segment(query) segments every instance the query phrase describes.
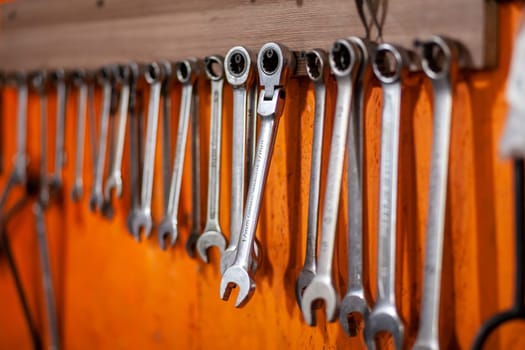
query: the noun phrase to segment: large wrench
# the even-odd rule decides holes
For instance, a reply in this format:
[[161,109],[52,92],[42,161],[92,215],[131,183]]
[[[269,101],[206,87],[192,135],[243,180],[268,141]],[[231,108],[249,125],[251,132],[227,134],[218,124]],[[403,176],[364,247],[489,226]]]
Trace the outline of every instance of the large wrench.
[[141,189],[140,206],[134,213],[132,217],[131,224],[132,233],[136,240],[140,241],[140,229],[143,228],[147,238],[151,233],[152,225],[151,208],[153,184],[155,153],[156,149],[158,125],[159,108],[161,85],[163,78],[163,69],[156,63],[150,63],[146,69],[145,78],[150,87],[150,94],[148,108],[148,114],[146,136],[146,146],[145,150]]
[[371,307],[365,297],[362,277],[363,273],[363,166],[364,99],[365,83],[371,78],[370,57],[373,47],[369,41],[356,37],[348,38],[360,49],[362,60],[354,86],[354,102],[351,110],[347,149],[348,163],[347,179],[348,187],[348,248],[348,284],[347,291],[340,305],[340,322],[347,335],[356,336],[359,323],[358,313],[365,322]]
[[432,81],[434,95],[433,128],[433,139],[430,174],[430,188],[428,202],[428,214],[426,230],[426,247],[420,325],[415,344],[413,349],[439,349],[439,313],[443,243],[445,219],[450,133],[452,106],[452,84],[451,79],[455,77],[458,60],[458,50],[453,42],[438,36],[433,36],[429,41],[418,43],[421,49],[422,67],[425,73]]
[[102,86],[102,106],[100,122],[99,137],[94,175],[94,181],[90,201],[90,207],[93,212],[98,208],[101,210],[104,202],[103,193],[103,177],[107,143],[110,111],[110,106],[112,90],[112,85],[113,67],[102,67],[97,74],[98,81]]
[[197,240],[196,249],[199,255],[204,262],[208,263],[208,259],[207,250],[212,247],[217,247],[222,255],[226,247],[226,239],[222,231],[220,224],[220,173],[222,141],[222,112],[223,96],[224,74],[224,58],[220,56],[209,56],[205,58],[205,72],[208,78],[211,82],[211,102],[210,125],[210,138],[208,172],[208,185],[207,218],[204,231]]
[[220,288],[220,295],[223,300],[228,300],[232,290],[236,286],[240,287],[235,306],[240,308],[247,303],[255,291],[255,284],[253,272],[250,267],[255,236],[264,190],[272,155],[279,122],[284,106],[285,94],[284,86],[295,69],[296,62],[294,54],[284,46],[277,43],[269,42],[262,47],[257,58],[257,64],[259,75],[259,81],[263,88],[260,95],[258,107],[258,113],[261,121],[255,161],[249,184],[241,230],[235,259],[232,265],[223,273]]
[[192,208],[192,225],[189,236],[186,243],[186,251],[190,257],[194,257],[195,253],[196,243],[201,233],[201,192],[200,188],[201,184],[200,163],[200,137],[199,102],[199,98],[197,88],[194,88],[192,98],[192,106],[191,111],[192,115],[191,132],[191,172]]
[[88,93],[88,88],[86,82],[86,73],[82,70],[78,70],[72,73],[73,84],[77,87],[78,91],[77,98],[77,113],[76,144],[75,167],[75,171],[73,187],[71,194],[73,200],[77,201],[80,200],[83,194],[83,176],[84,154],[85,135],[86,127],[86,109]]
[[297,302],[301,307],[301,301],[304,290],[310,283],[314,277],[316,272],[316,258],[320,192],[322,157],[324,128],[325,110],[326,88],[325,82],[328,72],[327,56],[325,51],[320,49],[315,49],[306,53],[306,63],[307,75],[314,85],[315,101],[314,123],[313,127],[312,154],[310,172],[310,186],[308,210],[307,234],[305,260],[296,282],[296,298]]
[[230,237],[228,246],[221,256],[221,271],[222,273],[234,262],[242,224],[246,177],[247,170],[246,147],[248,108],[248,92],[254,84],[255,66],[255,55],[242,46],[236,46],[229,50],[225,58],[225,71],[226,79],[233,88],[233,110],[232,163],[231,184],[230,217]]
[[40,142],[41,142],[40,149],[40,177],[39,192],[38,196],[40,205],[44,208],[46,208],[49,202],[50,196],[49,190],[48,165],[47,157],[48,153],[48,112],[47,110],[48,106],[47,100],[48,86],[48,77],[46,71],[37,71],[31,79],[33,87],[39,94],[40,106],[40,135],[41,133]]
[[65,124],[66,110],[67,88],[64,70],[60,69],[52,72],[50,77],[56,86],[57,94],[56,134],[55,135],[55,150],[54,169],[49,181],[50,186],[55,190],[61,189],[63,183],[62,176],[62,170],[65,164]]
[[21,72],[17,72],[14,78],[18,88],[17,105],[17,147],[14,162],[14,166],[7,183],[0,197],[0,208],[3,208],[11,190],[14,186],[18,185],[25,187],[27,177],[26,174],[28,160],[27,149],[27,117],[28,95],[27,77],[25,73]]
[[165,237],[170,234],[170,244],[174,245],[178,237],[177,216],[179,205],[183,169],[187,139],[188,127],[190,116],[192,101],[192,93],[198,72],[197,61],[193,59],[187,59],[177,64],[177,78],[182,85],[182,93],[178,126],[177,132],[176,149],[170,186],[168,205],[164,217],[158,227],[158,237],[160,246],[165,250]]
[[167,209],[169,196],[170,174],[172,156],[171,155],[171,134],[172,130],[171,123],[171,89],[173,81],[173,63],[166,61],[162,61],[158,64],[161,64],[164,70],[165,74],[162,84],[161,91],[163,104],[162,105],[162,162],[163,206],[164,210]]
[[301,309],[306,322],[310,325],[315,325],[315,315],[312,311],[314,304],[317,300],[324,300],[327,321],[332,322],[337,315],[340,297],[334,287],[332,277],[332,269],[338,212],[342,182],[345,148],[347,138],[353,91],[353,85],[356,73],[361,62],[361,52],[355,44],[345,39],[335,41],[329,53],[329,61],[332,72],[336,76],[337,86],[337,97],[328,165],[327,178],[321,225],[321,238],[317,270],[316,274],[304,291],[301,303]]
[[401,101],[401,86],[403,77],[407,74],[410,61],[407,51],[387,43],[378,46],[373,63],[373,69],[376,76],[382,83],[383,97],[382,117],[379,201],[378,246],[377,263],[377,298],[376,303],[366,322],[364,332],[367,345],[372,349],[375,345],[375,335],[381,331],[389,332],[393,338],[396,349],[402,349],[404,333],[404,328],[395,305],[395,267],[397,199],[398,165],[399,132]]

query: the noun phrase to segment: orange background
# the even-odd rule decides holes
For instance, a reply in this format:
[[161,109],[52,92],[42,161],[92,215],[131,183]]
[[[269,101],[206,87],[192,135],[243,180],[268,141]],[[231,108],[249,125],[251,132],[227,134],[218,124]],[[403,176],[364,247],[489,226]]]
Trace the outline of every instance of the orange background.
[[[319,311],[317,327],[306,327],[294,297],[294,286],[304,255],[314,101],[312,85],[305,79],[294,79],[287,86],[287,101],[278,134],[259,224],[258,236],[263,246],[263,263],[256,275],[257,290],[253,298],[243,310],[233,308],[234,294],[229,303],[219,299],[219,255],[214,251],[209,265],[188,257],[184,248],[191,222],[189,146],[187,152],[179,217],[181,235],[174,249],[163,251],[158,247],[156,233],[138,244],[126,231],[125,222],[129,210],[128,153],[124,157],[124,195],[117,205],[114,219],[109,221],[89,211],[88,204],[92,178],[92,165],[88,136],[86,140],[84,200],[75,204],[70,198],[74,164],[76,91],[68,99],[66,138],[67,162],[64,173],[65,187],[63,198],[55,199],[46,214],[52,268],[63,348],[70,349],[178,348],[183,349],[219,348],[364,348],[361,336],[349,339],[337,323],[327,324]],[[513,295],[513,199],[510,162],[499,158],[498,145],[507,110],[504,93],[513,39],[521,18],[521,5],[500,5],[499,64],[497,70],[464,74],[464,80],[456,86],[452,127],[441,305],[440,344],[443,349],[468,349],[481,323],[497,311],[510,307]],[[421,84],[404,91],[401,130],[398,220],[397,305],[406,326],[405,347],[413,345],[418,328],[424,253],[424,240],[432,130],[432,91],[429,82],[421,77]],[[376,86],[366,102],[366,175],[365,182],[366,288],[375,299],[375,277],[381,90]],[[33,315],[41,331],[47,330],[34,218],[28,205],[10,221],[8,228],[15,256]],[[6,260],[0,257],[0,348],[25,349],[32,346]],[[225,87],[221,192],[221,225],[226,233],[229,226],[229,212],[231,121],[231,89]],[[6,89],[4,93],[3,122],[6,169],[0,178],[4,184],[11,169],[15,146],[16,90]],[[336,284],[342,296],[346,290],[346,197],[343,193],[334,271]],[[209,119],[209,87],[200,82],[203,217],[205,213]],[[32,93],[29,106],[28,146],[30,154],[30,173],[36,175],[39,168],[39,109],[37,96]],[[525,348],[524,324],[513,323],[491,337],[488,349]],[[157,152],[153,215],[156,223],[161,217],[160,141]],[[335,85],[332,81],[329,88],[325,150],[329,144],[333,105],[335,101]],[[49,95],[50,165],[53,161],[55,96]],[[173,116],[177,121],[180,87],[173,91]]]

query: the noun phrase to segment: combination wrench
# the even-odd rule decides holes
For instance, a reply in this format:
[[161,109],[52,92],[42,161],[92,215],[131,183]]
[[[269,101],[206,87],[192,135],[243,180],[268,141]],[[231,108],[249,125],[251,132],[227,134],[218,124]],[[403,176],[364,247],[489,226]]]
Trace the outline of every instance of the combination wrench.
[[366,321],[370,308],[365,295],[362,277],[363,277],[363,181],[364,111],[364,104],[365,84],[370,80],[372,73],[370,62],[370,54],[375,49],[369,40],[354,37],[348,38],[361,50],[361,62],[354,86],[354,102],[352,106],[348,135],[347,151],[348,163],[347,179],[348,189],[348,248],[348,281],[347,292],[341,302],[339,317],[341,325],[347,334],[356,337],[360,322],[356,315],[360,315],[362,320]]
[[171,161],[172,157],[171,152],[171,133],[172,129],[171,125],[171,89],[173,81],[173,63],[166,61],[159,62],[163,69],[165,74],[161,87],[162,103],[162,163],[163,205],[163,209],[166,210],[168,203],[169,193],[170,177]]
[[27,75],[23,72],[17,72],[13,78],[17,86],[17,129],[16,152],[14,162],[14,167],[10,175],[7,183],[0,197],[0,208],[3,208],[11,191],[14,186],[18,186],[25,187],[27,178],[27,173],[26,175],[28,161],[27,148],[27,119],[28,97],[28,90]]
[[322,157],[325,111],[326,89],[326,85],[325,81],[328,75],[327,55],[325,51],[320,49],[315,49],[306,53],[306,68],[309,79],[313,82],[315,97],[315,109],[314,116],[310,178],[306,248],[304,264],[296,282],[296,297],[297,303],[301,306],[302,295],[305,289],[310,283],[314,277],[316,272],[316,258],[318,226]]
[[331,71],[335,76],[337,84],[337,96],[329,158],[328,162],[327,181],[323,206],[321,229],[321,238],[318,262],[316,274],[304,291],[301,302],[301,309],[305,320],[310,326],[315,325],[315,315],[312,311],[317,300],[324,300],[326,317],[329,322],[334,321],[338,310],[340,297],[334,287],[332,276],[332,269],[335,241],[343,172],[345,149],[347,138],[355,77],[361,63],[361,50],[352,42],[345,39],[335,41],[329,53],[329,60]]
[[426,245],[420,325],[415,344],[413,349],[439,349],[439,314],[442,260],[445,218],[449,152],[452,111],[452,88],[458,64],[458,51],[455,44],[447,39],[435,35],[427,41],[417,43],[421,52],[421,62],[423,70],[432,83],[434,96],[433,111],[433,140],[430,171],[430,188],[428,202],[428,215],[426,229]]
[[264,190],[277,133],[279,120],[283,111],[285,100],[285,92],[284,88],[296,66],[295,56],[285,46],[271,42],[264,45],[259,52],[257,63],[260,84],[263,88],[260,94],[258,105],[258,113],[260,120],[260,127],[255,160],[249,183],[243,219],[235,259],[232,265],[223,273],[220,288],[220,295],[223,300],[228,300],[232,290],[236,286],[240,287],[235,306],[242,307],[248,302],[255,290],[254,274],[250,267],[255,236]]
[[151,208],[154,170],[154,165],[157,137],[161,85],[164,75],[163,69],[156,63],[150,63],[147,67],[145,74],[146,81],[150,86],[150,93],[148,107],[148,111],[146,135],[146,142],[142,178],[140,204],[139,209],[134,211],[131,221],[132,234],[138,242],[140,239],[140,229],[143,228],[146,238],[151,234],[152,224]]
[[373,69],[375,76],[381,81],[383,94],[380,167],[378,237],[377,270],[377,299],[374,307],[367,318],[364,331],[367,346],[372,349],[375,345],[375,335],[381,331],[391,333],[396,350],[403,349],[404,326],[398,314],[395,303],[395,269],[397,206],[398,160],[400,114],[402,81],[407,75],[410,62],[409,53],[403,49],[387,43],[378,45],[373,62]]
[[57,190],[61,189],[63,184],[62,174],[62,170],[65,164],[65,133],[67,88],[64,70],[60,69],[51,72],[50,77],[56,87],[57,95],[56,131],[55,136],[55,150],[54,169],[52,174],[49,179],[49,184],[53,190]]
[[104,202],[103,191],[103,184],[104,166],[106,153],[109,123],[111,98],[112,92],[112,82],[114,70],[113,67],[108,66],[100,69],[97,74],[97,80],[102,86],[102,108],[101,113],[99,135],[98,134],[99,140],[96,154],[96,158],[94,174],[94,181],[90,201],[90,209],[94,212],[97,208],[102,210]]
[[49,202],[50,197],[49,188],[50,182],[48,174],[48,110],[47,112],[48,105],[47,101],[48,85],[48,77],[47,72],[42,70],[35,73],[31,79],[32,85],[39,95],[40,111],[40,174],[39,178],[40,180],[38,198],[40,204],[42,208],[46,208]]
[[199,73],[197,61],[193,59],[188,59],[178,63],[176,71],[177,78],[182,85],[182,92],[176,142],[175,154],[169,192],[168,205],[164,216],[158,227],[158,234],[159,244],[164,250],[166,247],[165,240],[168,235],[170,236],[170,245],[174,245],[178,236],[178,228],[177,213],[178,213],[184,161],[186,150],[187,137],[190,114],[192,106],[192,98],[195,81]]
[[122,161],[124,149],[130,97],[131,85],[135,84],[138,78],[139,68],[135,62],[130,64],[118,66],[116,70],[116,81],[120,88],[119,106],[118,108],[119,112],[116,130],[117,134],[114,140],[113,155],[111,158],[111,162],[106,180],[104,189],[105,203],[103,212],[108,217],[112,217],[113,212],[112,199],[113,190],[119,199],[122,195]]
[[203,262],[208,263],[208,257],[207,250],[212,247],[217,247],[222,255],[226,247],[226,240],[220,225],[220,174],[222,142],[222,116],[224,73],[224,58],[220,56],[207,56],[205,60],[204,68],[206,75],[211,82],[211,101],[210,124],[210,140],[209,151],[208,176],[207,218],[203,234],[201,234],[196,243],[196,249]]
[[255,71],[255,56],[252,52],[241,46],[236,46],[229,50],[225,58],[225,71],[226,79],[233,89],[232,156],[231,190],[230,205],[230,235],[229,244],[222,254],[220,263],[222,274],[232,264],[235,258],[242,223],[247,167],[246,146],[248,110],[248,92],[255,83],[254,79]]
[[84,150],[86,126],[86,111],[88,92],[88,88],[86,82],[86,73],[82,70],[77,70],[72,73],[72,80],[74,85],[77,89],[77,113],[76,143],[75,168],[74,182],[71,194],[73,200],[77,201],[81,199],[83,195],[83,176],[84,154]]
[[186,242],[186,251],[190,257],[194,257],[195,253],[196,243],[201,233],[201,186],[200,159],[200,131],[199,108],[199,102],[198,89],[194,87],[192,96],[191,121],[191,180],[192,220],[192,225],[190,230],[190,234]]

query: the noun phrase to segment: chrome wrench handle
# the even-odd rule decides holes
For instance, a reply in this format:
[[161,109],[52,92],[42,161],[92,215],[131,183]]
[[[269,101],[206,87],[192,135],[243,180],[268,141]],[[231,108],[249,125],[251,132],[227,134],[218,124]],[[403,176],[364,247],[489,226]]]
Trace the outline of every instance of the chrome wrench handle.
[[261,49],[257,59],[260,84],[264,87],[260,95],[258,107],[258,112],[261,122],[254,165],[249,184],[241,230],[235,259],[232,265],[226,269],[222,277],[220,289],[220,295],[223,300],[228,300],[234,285],[240,288],[235,307],[241,307],[247,303],[255,291],[255,283],[253,277],[253,272],[250,268],[250,263],[263,194],[269,168],[279,120],[284,107],[284,87],[295,68],[295,59],[292,53],[285,47],[277,43],[266,43]]
[[311,163],[310,168],[310,182],[308,208],[307,233],[305,258],[302,269],[296,281],[296,299],[299,306],[301,306],[302,295],[305,289],[314,277],[316,272],[316,267],[319,206],[323,143],[325,111],[326,95],[326,87],[325,80],[328,74],[328,58],[326,52],[321,49],[315,49],[306,53],[306,68],[309,79],[313,82],[315,98],[315,105],[313,131]]
[[86,127],[86,111],[88,92],[88,88],[86,84],[86,75],[84,71],[78,70],[73,73],[73,84],[78,88],[77,103],[77,117],[76,140],[75,171],[73,188],[71,194],[73,200],[79,201],[83,194],[83,175],[84,155],[84,151]]
[[434,94],[433,113],[433,138],[430,173],[430,188],[428,202],[428,212],[426,230],[426,241],[425,264],[423,279],[423,287],[420,324],[418,334],[413,349],[439,349],[439,312],[441,281],[442,258],[445,223],[446,198],[452,107],[451,69],[457,68],[458,53],[454,44],[448,40],[435,35],[429,41],[418,43],[421,48],[422,66],[424,72],[431,80]]
[[345,39],[339,39],[333,45],[329,54],[330,67],[336,78],[337,84],[337,96],[328,164],[327,178],[321,224],[321,237],[316,275],[304,291],[301,304],[301,309],[306,322],[310,325],[316,325],[315,315],[312,311],[315,300],[324,299],[326,316],[328,321],[333,321],[337,315],[340,298],[333,284],[332,269],[336,232],[337,220],[342,183],[343,169],[353,92],[353,83],[356,72],[361,60],[360,50],[351,42]]
[[165,75],[161,85],[162,107],[162,127],[161,131],[162,135],[162,163],[163,207],[165,212],[167,209],[169,198],[170,174],[172,154],[171,149],[171,135],[172,131],[171,122],[171,108],[172,104],[171,97],[171,89],[173,81],[173,66],[171,62],[165,61],[161,61],[160,64],[163,67]]
[[198,71],[197,62],[191,58],[178,63],[177,68],[177,78],[183,84],[179,116],[175,153],[168,200],[168,205],[164,216],[158,227],[158,234],[159,244],[164,250],[166,247],[165,239],[169,234],[170,238],[170,245],[174,245],[178,237],[177,216],[179,205],[182,180],[184,161],[186,150],[188,128],[192,103],[193,90]]
[[65,74],[64,70],[60,69],[52,72],[51,77],[56,86],[57,96],[56,132],[55,137],[55,151],[54,168],[53,173],[50,178],[50,185],[53,189],[57,190],[61,188],[63,184],[62,175],[62,170],[65,164],[65,126],[67,91],[67,87],[65,79]]
[[40,110],[40,176],[39,193],[38,195],[40,204],[44,209],[48,205],[50,196],[49,192],[48,165],[47,154],[48,156],[48,114],[47,110],[48,106],[47,100],[48,86],[48,77],[46,71],[38,71],[32,78],[32,84],[38,93],[39,94]]

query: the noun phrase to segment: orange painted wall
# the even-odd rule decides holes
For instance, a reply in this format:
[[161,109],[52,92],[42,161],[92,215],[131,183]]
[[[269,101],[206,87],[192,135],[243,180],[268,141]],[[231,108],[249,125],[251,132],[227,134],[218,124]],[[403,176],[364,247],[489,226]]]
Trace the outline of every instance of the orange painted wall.
[[[181,235],[175,248],[164,252],[158,247],[155,232],[149,240],[138,243],[126,232],[125,221],[129,207],[128,171],[124,171],[126,184],[123,199],[118,203],[115,217],[111,222],[88,210],[89,190],[92,182],[90,150],[86,139],[85,196],[80,203],[69,200],[73,177],[75,134],[75,93],[69,98],[67,130],[67,159],[64,197],[54,201],[46,216],[62,343],[66,349],[145,349],[153,348],[204,349],[349,348],[364,349],[362,338],[348,338],[337,323],[327,324],[322,313],[318,313],[318,327],[305,326],[294,298],[294,284],[303,260],[306,225],[310,155],[314,104],[313,91],[308,80],[292,80],[287,87],[288,98],[278,134],[257,235],[264,246],[263,263],[256,276],[257,290],[250,304],[239,310],[219,298],[218,252],[213,252],[209,266],[188,257],[184,249],[191,216],[189,163],[185,167],[180,215]],[[498,145],[507,109],[504,92],[513,40],[522,12],[518,4],[500,6],[500,63],[497,70],[467,74],[455,91],[446,226],[440,331],[440,342],[443,349],[468,349],[481,322],[511,304],[513,280],[513,236],[511,164],[498,156]],[[431,86],[426,80],[416,87],[404,90],[401,128],[399,209],[398,214],[397,305],[406,324],[406,348],[414,343],[419,322],[431,138]],[[375,87],[367,101],[366,116],[366,228],[367,242],[366,287],[375,297],[375,251],[376,247],[381,90]],[[7,226],[32,311],[41,330],[46,327],[34,218],[28,205]],[[12,280],[4,258],[0,256],[0,349],[28,349],[31,345]],[[231,92],[228,87],[225,92],[221,211],[222,226],[227,233],[229,225],[228,205],[230,184]],[[7,168],[0,180],[3,185],[11,168],[15,145],[16,92],[6,88],[3,97],[4,146]],[[343,194],[335,266],[335,281],[343,295],[346,288],[346,198]],[[486,349],[516,349],[525,347],[525,326],[516,322],[494,335]],[[38,98],[32,95],[29,108],[29,129],[30,173],[38,174],[39,149]],[[205,207],[209,104],[207,87],[201,83],[202,157],[203,214]],[[153,215],[157,223],[161,216],[160,158],[157,157]],[[327,146],[335,96],[335,86],[332,81],[329,91]],[[54,125],[55,97],[50,95],[50,125]],[[175,88],[173,112],[177,117],[180,88]],[[54,129],[50,128],[50,148],[53,144]],[[126,153],[124,167],[129,167]]]

